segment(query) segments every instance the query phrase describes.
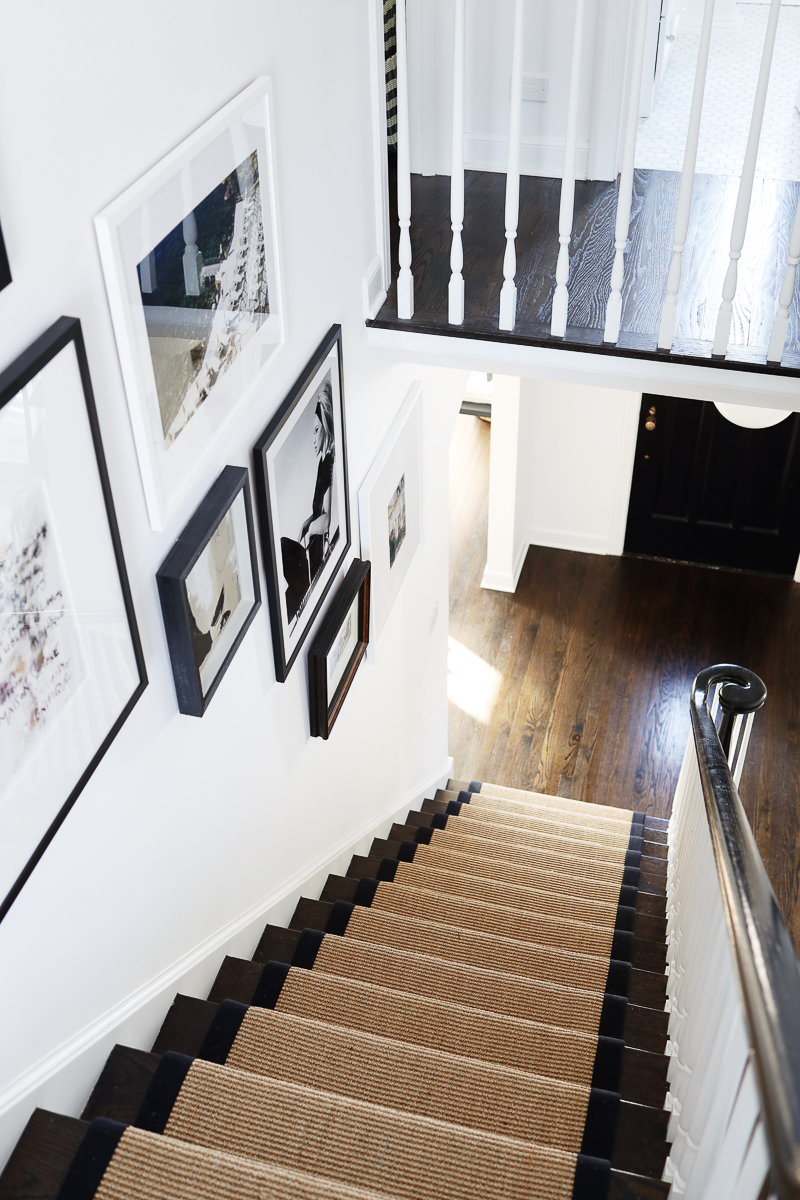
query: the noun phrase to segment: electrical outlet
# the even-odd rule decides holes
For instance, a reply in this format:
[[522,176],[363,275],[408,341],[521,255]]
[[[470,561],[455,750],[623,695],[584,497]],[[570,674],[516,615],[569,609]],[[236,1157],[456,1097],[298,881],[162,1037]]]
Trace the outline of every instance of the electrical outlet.
[[432,635],[438,619],[438,598],[437,598],[432,609],[430,610],[429,619],[429,636]]
[[543,77],[523,76],[522,83],[522,97],[523,101],[547,102],[548,98],[549,82],[549,77]]

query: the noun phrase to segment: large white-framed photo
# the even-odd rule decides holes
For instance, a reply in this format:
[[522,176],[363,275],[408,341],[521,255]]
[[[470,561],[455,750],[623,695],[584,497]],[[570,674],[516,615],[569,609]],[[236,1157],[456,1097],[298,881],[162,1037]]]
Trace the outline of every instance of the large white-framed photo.
[[327,334],[254,447],[255,482],[274,649],[276,680],[284,682],[351,545],[341,335],[341,326],[335,324]]
[[368,661],[374,663],[392,613],[421,548],[423,537],[421,456],[421,381],[414,382],[358,493],[361,557],[371,562],[370,636],[367,651]]
[[221,432],[252,396],[256,381],[284,341],[273,150],[271,81],[260,77],[96,216],[95,223],[151,526],[159,530],[172,517],[204,467]]
[[80,321],[62,317],[0,376],[0,920],[4,916],[77,799],[148,683],[107,473]]

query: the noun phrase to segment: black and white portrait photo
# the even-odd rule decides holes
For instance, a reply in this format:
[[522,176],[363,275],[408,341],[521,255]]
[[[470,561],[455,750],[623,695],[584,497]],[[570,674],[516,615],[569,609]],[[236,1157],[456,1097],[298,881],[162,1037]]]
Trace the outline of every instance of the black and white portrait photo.
[[247,469],[228,466],[223,470],[156,574],[180,712],[201,717],[261,604]]
[[255,447],[256,477],[278,677],[284,678],[309,626],[350,543],[346,482],[347,476],[339,326],[333,328]]
[[389,558],[390,568],[394,566],[395,561],[406,535],[406,511],[405,488],[405,474],[403,474],[395,490],[388,506],[389,546]]

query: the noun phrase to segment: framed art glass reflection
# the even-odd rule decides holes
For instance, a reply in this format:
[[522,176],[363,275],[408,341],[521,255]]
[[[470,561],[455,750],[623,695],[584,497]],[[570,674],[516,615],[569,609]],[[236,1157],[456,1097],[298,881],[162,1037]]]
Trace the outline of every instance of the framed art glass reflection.
[[106,469],[80,322],[63,317],[0,376],[0,917],[5,914],[142,693],[147,679]]
[[354,560],[309,649],[308,656],[310,718],[311,736],[328,738],[366,651],[369,633],[370,581],[370,563]]
[[284,340],[273,158],[271,86],[264,77],[245,90],[97,216],[95,222],[151,524],[158,530],[173,515],[205,464],[220,433],[252,395],[255,382]]
[[284,682],[351,544],[349,509],[341,337],[341,326],[332,327],[254,448],[255,480],[274,647],[276,678]]
[[203,501],[156,574],[179,707],[184,714],[202,717],[261,604],[247,469],[227,465]]

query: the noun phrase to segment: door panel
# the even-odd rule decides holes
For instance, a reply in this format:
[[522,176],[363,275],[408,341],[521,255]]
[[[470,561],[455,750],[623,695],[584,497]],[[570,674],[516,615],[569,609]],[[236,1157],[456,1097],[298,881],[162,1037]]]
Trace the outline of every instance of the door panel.
[[776,426],[758,430],[744,429],[728,421],[711,403],[668,397],[643,395],[625,542],[626,552],[793,576],[800,551],[800,414],[793,414]]

